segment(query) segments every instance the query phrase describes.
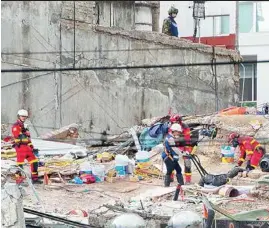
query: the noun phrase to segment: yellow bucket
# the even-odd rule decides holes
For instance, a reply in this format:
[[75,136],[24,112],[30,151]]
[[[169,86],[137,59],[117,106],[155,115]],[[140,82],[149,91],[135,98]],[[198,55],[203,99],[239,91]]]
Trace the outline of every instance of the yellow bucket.
[[232,157],[222,157],[222,163],[233,163],[234,162],[234,158]]

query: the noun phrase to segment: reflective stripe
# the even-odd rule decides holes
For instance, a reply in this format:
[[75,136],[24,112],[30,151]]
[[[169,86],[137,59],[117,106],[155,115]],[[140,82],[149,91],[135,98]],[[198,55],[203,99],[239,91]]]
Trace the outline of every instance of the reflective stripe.
[[26,163],[24,162],[17,162],[18,165]]
[[255,143],[256,140],[254,139],[249,143],[251,144]]
[[34,160],[28,162],[31,164],[35,162],[38,162],[38,159],[34,159]]
[[254,168],[258,167],[254,165],[250,165]]
[[256,145],[254,150],[256,150],[258,146],[259,147],[261,147],[261,144],[258,144],[257,146]]
[[247,155],[249,155],[253,154],[253,151],[249,150],[246,150]]
[[245,161],[245,159],[243,158],[238,159],[241,161]]
[[37,172],[32,172],[32,174],[37,174]]
[[187,176],[191,176],[193,174],[191,173],[183,173]]

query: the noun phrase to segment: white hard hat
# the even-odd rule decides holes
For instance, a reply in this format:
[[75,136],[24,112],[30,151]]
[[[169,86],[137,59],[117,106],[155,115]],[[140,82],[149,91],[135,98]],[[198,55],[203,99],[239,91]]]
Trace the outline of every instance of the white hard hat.
[[112,228],[146,228],[146,223],[142,217],[136,214],[132,213],[125,213],[123,214],[118,216],[114,219],[109,227]]
[[181,125],[176,123],[172,125],[171,128],[172,131],[177,131],[182,132],[182,127],[180,126]]
[[187,228],[185,227],[192,228],[202,228],[202,218],[197,213],[190,211],[182,211],[172,216],[168,223],[168,228]]
[[19,110],[17,114],[19,115],[17,116],[24,116],[28,117],[28,111],[23,109],[22,109],[20,110]]

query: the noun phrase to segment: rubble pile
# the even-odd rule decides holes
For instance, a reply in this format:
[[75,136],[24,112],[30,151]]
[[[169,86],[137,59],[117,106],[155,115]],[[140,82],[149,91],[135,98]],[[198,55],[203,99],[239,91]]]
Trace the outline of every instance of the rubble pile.
[[[203,187],[195,184],[183,186],[183,193],[177,201],[172,201],[176,188],[177,182],[167,188],[163,188],[163,178],[166,172],[165,166],[161,157],[163,149],[163,138],[156,138],[146,135],[148,129],[157,124],[166,124],[169,120],[169,115],[142,120],[141,125],[132,127],[129,131],[113,136],[107,135],[102,145],[80,145],[79,126],[74,123],[59,130],[44,135],[39,139],[33,140],[33,144],[39,149],[39,177],[43,179],[43,187],[36,187],[48,213],[54,213],[56,209],[51,206],[51,201],[55,207],[59,203],[64,204],[68,211],[75,211],[79,208],[70,208],[78,203],[87,215],[89,224],[104,227],[119,214],[126,213],[135,213],[143,218],[147,223],[147,227],[155,227],[161,224],[166,224],[175,213],[186,210],[190,210],[203,216],[204,197],[212,203],[220,213],[216,218],[226,213],[236,214],[249,209],[255,210],[269,203],[268,175],[259,169],[249,172],[248,176],[243,173],[231,179],[229,183],[221,186],[215,186],[203,183]],[[228,116],[217,114],[200,116],[183,116],[183,121],[191,127],[191,131],[199,132],[198,146],[195,153],[201,158],[202,164],[214,174],[226,173],[234,166],[237,159],[236,151],[233,159],[223,162],[222,153],[231,150],[227,144],[227,134],[233,132],[256,137],[262,145],[268,148],[269,118],[264,115],[234,115]],[[7,181],[14,182],[14,178],[7,179],[9,168],[16,164],[16,153],[12,145],[12,139],[5,138],[1,143],[1,155],[2,179],[3,183]],[[38,210],[38,207],[28,195],[26,199],[28,207]],[[194,180],[197,184],[201,177],[194,166]],[[150,144],[143,144],[143,139],[152,140]],[[1,128],[2,132],[7,132],[7,127],[2,125]],[[61,201],[60,196],[68,199],[68,203]],[[72,215],[62,211],[57,212],[61,214]],[[29,170],[29,165],[25,165],[25,170]],[[230,207],[237,204],[241,207]],[[25,188],[32,188],[28,184]],[[45,196],[48,202],[44,203]],[[84,198],[88,200],[77,201]],[[118,189],[113,193],[113,188]],[[56,198],[60,198],[57,204]],[[98,199],[95,203],[94,199]]]

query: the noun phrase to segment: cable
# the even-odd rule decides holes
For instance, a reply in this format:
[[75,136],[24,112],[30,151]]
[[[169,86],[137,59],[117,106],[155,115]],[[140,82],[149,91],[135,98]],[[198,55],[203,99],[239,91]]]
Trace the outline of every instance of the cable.
[[[49,71],[56,72],[61,71],[59,72],[66,71],[81,71],[98,70],[102,70],[123,69],[139,69],[143,68],[145,69],[156,68],[177,67],[198,66],[203,66],[212,65],[212,63],[204,62],[205,63],[200,63],[174,64],[154,65],[150,65],[130,66],[117,66],[107,67],[109,66],[101,67],[95,67],[69,68],[60,68],[52,69],[54,68],[48,69],[50,68],[30,69],[26,69],[28,68],[22,69],[4,69],[0,71],[3,73],[9,73],[38,72],[45,72]],[[215,62],[214,65],[224,65],[239,64],[241,63],[246,64],[265,63],[269,63],[269,60],[261,60],[257,61],[240,61],[220,62]]]
[[30,210],[32,209],[26,208],[24,207],[23,209],[25,213],[36,215],[44,218],[50,219],[56,221],[61,222],[65,224],[72,225],[72,226],[85,228],[86,227],[98,227],[96,226],[85,224],[71,220],[70,220],[63,218],[52,215],[45,213],[39,212],[35,210]]
[[51,74],[54,72],[50,72],[48,73],[47,73],[39,75],[34,76],[29,78],[23,79],[22,80],[11,83],[10,83],[6,85],[1,86],[1,88],[9,87],[10,86],[15,84],[20,83],[24,81],[30,80],[36,78]]

